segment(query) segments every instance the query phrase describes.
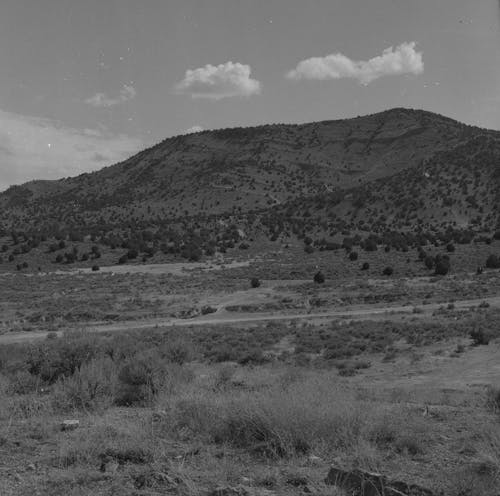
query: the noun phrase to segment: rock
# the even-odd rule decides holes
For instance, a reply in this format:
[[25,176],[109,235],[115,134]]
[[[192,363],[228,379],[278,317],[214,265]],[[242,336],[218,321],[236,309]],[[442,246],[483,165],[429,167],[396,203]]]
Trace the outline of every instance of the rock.
[[74,430],[78,428],[80,424],[79,420],[64,420],[61,424],[61,430],[64,431],[69,431]]
[[218,487],[212,491],[208,493],[208,496],[274,496],[275,493],[266,489],[258,488],[251,487],[242,485],[231,487],[233,486],[224,486]]
[[158,410],[152,413],[152,421],[155,422],[159,422],[167,418],[167,414],[166,410]]
[[115,474],[119,468],[119,464],[117,462],[113,460],[114,461],[109,461],[102,464],[101,467],[101,471],[108,474]]
[[310,455],[308,458],[308,462],[312,464],[313,465],[320,465],[323,461],[321,458],[315,455]]
[[32,463],[31,463],[27,465],[27,470],[30,471],[34,471],[36,470],[36,466]]
[[357,469],[346,471],[332,466],[325,480],[326,485],[333,485],[353,496],[439,496],[430,490],[417,485],[389,479],[381,474],[373,473]]

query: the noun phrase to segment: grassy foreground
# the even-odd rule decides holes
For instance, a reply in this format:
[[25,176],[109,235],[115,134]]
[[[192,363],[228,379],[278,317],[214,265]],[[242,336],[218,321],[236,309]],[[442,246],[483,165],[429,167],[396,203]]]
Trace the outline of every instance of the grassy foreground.
[[[476,363],[500,357],[495,331],[498,315],[487,311],[441,325],[441,334],[424,324],[361,322],[328,329],[274,327],[247,329],[225,329],[139,333],[116,336],[74,332],[31,345],[0,347],[0,495],[121,495],[298,494],[341,495],[341,490],[323,483],[330,465],[375,471],[449,495],[492,495],[500,480],[500,395],[486,377],[482,384],[446,387],[447,381],[456,380],[456,366],[465,371]],[[482,322],[488,346],[472,346],[468,335],[473,320]],[[61,423],[71,418],[80,421],[75,430],[62,430]],[[380,333],[387,337],[382,346]],[[426,339],[413,339],[415,333]]]

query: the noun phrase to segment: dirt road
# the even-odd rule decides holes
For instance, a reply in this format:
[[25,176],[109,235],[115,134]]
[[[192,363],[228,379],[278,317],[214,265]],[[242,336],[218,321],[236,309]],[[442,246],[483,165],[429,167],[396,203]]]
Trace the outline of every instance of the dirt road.
[[[446,305],[445,303],[434,303],[426,305],[417,305],[418,311],[414,305],[386,306],[382,307],[368,306],[352,308],[340,311],[335,310],[313,313],[240,313],[229,312],[222,309],[213,314],[186,319],[149,319],[145,321],[130,321],[108,324],[88,324],[81,326],[91,332],[122,332],[130,330],[141,330],[165,327],[198,326],[254,323],[270,321],[316,320],[322,320],[326,321],[340,319],[356,320],[374,318],[390,319],[403,314],[413,314],[421,316],[429,315],[434,311]],[[46,337],[47,331],[34,331],[32,332],[19,332],[0,335],[0,345],[13,343],[28,342]],[[477,306],[484,302],[495,308],[500,308],[500,296],[477,299],[462,300],[454,302],[455,309],[464,309]]]

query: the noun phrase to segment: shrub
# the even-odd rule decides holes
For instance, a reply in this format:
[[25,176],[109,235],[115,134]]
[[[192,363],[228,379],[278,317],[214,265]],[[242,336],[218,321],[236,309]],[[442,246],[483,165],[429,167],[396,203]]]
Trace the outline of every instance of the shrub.
[[486,395],[486,403],[488,407],[489,408],[495,412],[499,412],[500,410],[500,388],[491,386],[487,388]]
[[439,275],[443,276],[447,274],[450,270],[450,261],[448,256],[444,255],[437,255],[435,259],[435,275]]
[[324,283],[325,279],[325,277],[321,271],[318,271],[314,276],[313,280],[314,282],[319,284]]
[[193,344],[185,339],[178,338],[174,338],[164,343],[160,348],[160,352],[162,355],[168,362],[177,364],[178,365],[182,365],[192,360],[193,358]]
[[446,247],[446,250],[451,253],[455,251],[455,247],[453,243],[448,243]]
[[383,275],[387,276],[391,276],[393,273],[393,268],[388,266],[389,267],[384,268],[383,273]]
[[312,254],[314,251],[314,247],[313,249],[312,245],[306,245],[304,249],[304,251],[308,254]]
[[354,251],[351,251],[349,255],[349,259],[352,261],[356,261],[358,258],[358,253]]
[[478,328],[477,328],[470,331],[469,335],[473,342],[474,347],[475,346],[484,345],[488,345],[490,341],[492,336],[488,333],[482,329]]
[[122,385],[116,399],[116,403],[121,406],[130,406],[136,404],[149,404],[160,391],[161,378],[164,368],[160,358],[156,353],[144,353],[130,358],[121,368],[117,377]]
[[257,277],[253,277],[250,282],[252,288],[256,288],[260,287],[261,283],[259,279]]
[[59,410],[84,409],[93,410],[99,408],[104,408],[113,404],[115,397],[118,383],[117,370],[116,364],[108,357],[101,356],[94,359],[78,368],[72,376],[67,377],[63,377],[55,384],[53,392],[55,404]]
[[92,267],[92,271],[99,271],[100,269],[101,268],[97,265],[93,265]]
[[128,260],[128,258],[126,254],[124,255],[123,255],[119,258],[118,263],[119,264],[125,264]]
[[433,269],[435,264],[434,259],[432,256],[425,256],[424,261],[424,263],[427,269],[431,270]]
[[498,255],[490,254],[492,255],[489,255],[486,261],[486,267],[492,269],[496,269],[500,268],[500,257],[496,256]]
[[79,368],[84,364],[87,363],[100,353],[100,347],[98,344],[97,337],[82,333],[74,335],[66,335],[59,339],[55,340],[47,340],[37,345],[33,345],[28,349],[26,359],[27,370],[32,374],[39,376],[41,380],[50,383],[55,383],[60,377],[67,376],[71,376]]
[[361,270],[369,270],[370,266],[368,262],[364,262],[362,265]]

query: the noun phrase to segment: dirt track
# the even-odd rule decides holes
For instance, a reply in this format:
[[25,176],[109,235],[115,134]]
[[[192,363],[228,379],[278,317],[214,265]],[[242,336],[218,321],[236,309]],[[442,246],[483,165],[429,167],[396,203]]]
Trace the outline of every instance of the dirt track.
[[[91,332],[121,332],[131,330],[140,330],[167,327],[237,324],[271,321],[314,320],[361,319],[380,317],[387,319],[403,314],[412,314],[415,310],[416,305],[401,305],[380,307],[368,306],[339,311],[335,310],[315,313],[253,313],[249,314],[241,313],[237,314],[221,309],[212,315],[183,319],[161,319],[142,321],[131,321],[109,324],[89,324],[82,327]],[[19,332],[0,335],[0,344],[7,344],[32,341],[46,337],[47,332],[35,331],[31,332]],[[453,306],[457,309],[464,309],[477,306],[484,302],[495,308],[500,308],[500,296],[477,299],[455,301]],[[426,316],[446,304],[443,303],[434,303],[426,305],[417,305],[419,310],[415,315]]]

